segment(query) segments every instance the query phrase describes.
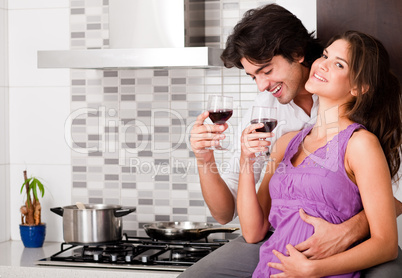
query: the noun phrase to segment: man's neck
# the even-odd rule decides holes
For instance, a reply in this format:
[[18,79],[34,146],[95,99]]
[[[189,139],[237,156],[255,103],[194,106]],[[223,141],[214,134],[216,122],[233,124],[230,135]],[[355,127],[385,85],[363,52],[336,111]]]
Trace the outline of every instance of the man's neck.
[[311,110],[313,106],[313,101],[312,94],[311,94],[305,90],[304,90],[298,94],[293,100],[296,105],[303,109],[305,113],[309,116],[311,116]]

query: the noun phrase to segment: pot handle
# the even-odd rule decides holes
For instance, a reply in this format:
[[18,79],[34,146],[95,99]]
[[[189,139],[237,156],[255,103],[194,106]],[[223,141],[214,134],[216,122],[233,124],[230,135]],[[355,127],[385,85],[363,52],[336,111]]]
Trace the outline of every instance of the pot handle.
[[133,212],[137,209],[134,207],[128,207],[126,208],[118,209],[114,211],[114,216],[117,217],[121,217],[131,213],[132,212]]
[[50,208],[51,211],[59,215],[59,216],[63,216],[64,209],[61,207],[56,207],[54,208]]
[[218,227],[214,228],[207,228],[199,230],[199,233],[204,233],[208,234],[211,233],[221,233],[219,232],[227,233],[231,233],[237,230],[239,230],[239,228],[232,227],[234,228],[226,227]]

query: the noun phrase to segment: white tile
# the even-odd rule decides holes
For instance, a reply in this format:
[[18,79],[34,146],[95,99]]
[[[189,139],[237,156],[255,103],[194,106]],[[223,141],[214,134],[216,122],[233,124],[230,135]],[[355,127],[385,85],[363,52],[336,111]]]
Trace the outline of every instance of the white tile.
[[70,114],[69,105],[70,101],[69,88],[64,87],[44,88],[10,88],[10,164],[66,164],[70,163],[71,157],[71,151],[66,141],[65,137],[69,138],[68,129],[64,125]]
[[4,165],[9,163],[9,105],[8,88],[4,87],[0,87],[0,143],[0,165]]
[[9,78],[10,86],[64,86],[69,85],[69,69],[37,69],[37,50],[65,50],[69,49],[69,8],[63,9],[24,10],[13,10],[9,11],[9,43],[8,47],[9,55]]
[[10,216],[9,187],[10,189],[9,182],[9,165],[0,165],[0,224],[0,242],[6,241],[10,239]]
[[0,9],[6,9],[8,5],[7,4],[8,1],[6,0],[0,0]]
[[0,9],[0,86],[7,86],[8,82],[8,62],[7,43],[7,11],[2,9]]
[[45,187],[45,193],[44,198],[40,200],[42,208],[42,222],[46,223],[47,227],[46,234],[46,241],[62,241],[63,230],[62,227],[62,217],[55,214],[50,211],[50,208],[71,205],[71,165],[31,165],[10,165],[10,187],[11,217],[10,221],[11,235],[11,240],[20,240],[19,227],[21,219],[19,209],[22,206],[25,199],[24,195],[20,193],[20,189],[23,182],[23,170],[27,169],[28,177],[35,175],[36,177],[40,177]]
[[[13,0],[9,0],[8,3],[8,8],[11,9],[28,9],[49,8],[68,8],[71,1],[67,0],[56,0],[58,1],[52,0],[34,0],[36,1],[28,0],[19,0],[17,1]],[[1,0],[1,2],[5,2],[7,0]]]

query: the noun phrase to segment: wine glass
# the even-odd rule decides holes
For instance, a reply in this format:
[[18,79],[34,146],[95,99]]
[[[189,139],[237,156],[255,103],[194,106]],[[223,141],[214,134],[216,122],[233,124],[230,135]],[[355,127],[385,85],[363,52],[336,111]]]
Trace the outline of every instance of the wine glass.
[[[232,97],[217,95],[210,95],[208,101],[207,109],[209,113],[209,117],[214,124],[217,125],[222,125],[232,116],[233,112],[233,99]],[[219,145],[215,146],[212,146],[206,149],[219,150],[228,150]]]
[[[255,130],[257,132],[272,132],[275,128],[277,125],[277,108],[273,107],[257,106],[253,106],[252,111],[251,119],[250,123],[253,124],[262,123],[265,125],[264,126]],[[262,159],[268,162],[270,153],[269,151],[266,152],[259,152],[254,155],[256,155],[255,159]],[[261,139],[259,140],[263,140],[265,139]]]

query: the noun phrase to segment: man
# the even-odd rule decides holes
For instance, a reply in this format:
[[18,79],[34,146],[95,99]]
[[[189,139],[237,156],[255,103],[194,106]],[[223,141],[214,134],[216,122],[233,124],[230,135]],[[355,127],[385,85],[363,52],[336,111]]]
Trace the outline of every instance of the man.
[[[256,83],[260,93],[254,101],[254,105],[278,107],[278,127],[274,130],[275,136],[271,141],[290,131],[299,130],[307,124],[314,124],[317,111],[317,98],[306,91],[304,85],[308,78],[311,63],[322,54],[322,47],[307,31],[299,19],[285,9],[275,4],[271,4],[261,8],[248,11],[229,37],[221,58],[227,68],[236,67],[244,70]],[[210,125],[203,125],[204,120],[209,116],[207,111],[198,117],[191,133],[191,145],[196,157],[203,195],[213,217],[221,224],[226,224],[236,217],[236,200],[239,169],[238,165],[239,153],[235,154],[230,161],[231,171],[220,176],[215,161],[213,151],[204,149],[217,144],[224,136],[223,132],[228,126]],[[362,212],[342,224],[332,225],[323,220],[303,214],[302,219],[315,227],[315,235],[295,247],[310,259],[318,259],[330,256],[345,250],[355,241],[365,239],[369,234],[366,215]],[[226,244],[185,271],[180,277],[250,277],[258,261],[260,245],[269,237],[270,232],[264,241],[257,244],[247,244],[241,237]],[[367,271],[366,277],[402,277],[402,259],[400,254],[397,260]],[[263,168],[261,163],[255,163],[254,170],[256,176],[254,180],[259,180]],[[242,121],[241,130],[250,122],[250,111],[248,111]],[[402,211],[402,203],[396,202],[398,216]],[[268,148],[269,142],[262,139],[261,145]],[[273,137],[268,132],[264,138]]]

